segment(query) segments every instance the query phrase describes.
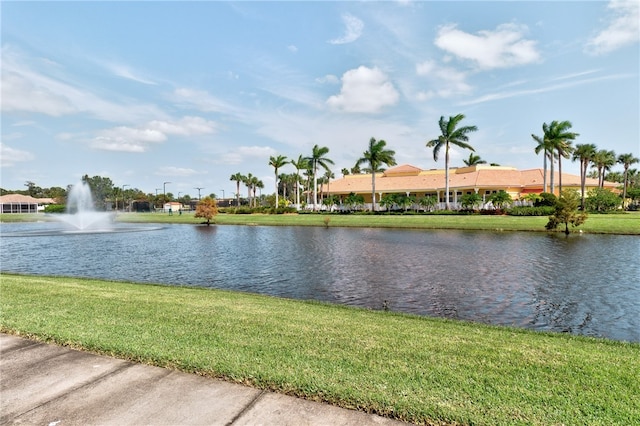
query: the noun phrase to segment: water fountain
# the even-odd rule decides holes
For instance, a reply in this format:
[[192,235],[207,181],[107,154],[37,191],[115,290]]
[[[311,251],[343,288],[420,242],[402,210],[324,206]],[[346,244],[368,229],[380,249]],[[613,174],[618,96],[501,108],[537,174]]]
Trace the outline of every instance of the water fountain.
[[110,232],[114,230],[114,220],[115,214],[104,212],[99,212],[95,210],[94,202],[90,187],[86,182],[82,181],[72,186],[67,199],[66,213],[53,216],[56,220],[65,223],[72,232]]

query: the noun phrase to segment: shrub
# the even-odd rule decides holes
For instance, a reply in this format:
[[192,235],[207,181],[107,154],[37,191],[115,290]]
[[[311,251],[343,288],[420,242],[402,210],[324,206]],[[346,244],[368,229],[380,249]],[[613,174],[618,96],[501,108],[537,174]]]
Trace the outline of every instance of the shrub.
[[56,204],[53,204],[45,206],[44,212],[47,213],[65,213],[66,209],[66,205]]
[[542,192],[544,193],[539,194],[539,198],[534,202],[534,207],[539,207],[548,206],[553,207],[555,206],[557,201],[557,197],[553,194],[552,193],[548,193]]
[[597,212],[607,212],[616,210],[620,205],[622,200],[618,195],[607,189],[599,188],[589,190],[587,199],[585,201],[585,208],[590,211]]
[[529,207],[531,206],[519,206],[507,210],[507,215],[518,216],[547,216],[552,215],[555,211],[555,207],[551,206]]

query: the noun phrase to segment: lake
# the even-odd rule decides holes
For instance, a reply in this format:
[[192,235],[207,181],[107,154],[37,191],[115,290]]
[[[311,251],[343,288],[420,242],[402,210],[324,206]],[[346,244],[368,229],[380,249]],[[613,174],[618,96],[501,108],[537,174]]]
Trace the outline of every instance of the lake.
[[640,238],[635,236],[575,234],[568,236],[544,233],[288,227],[179,225],[120,228],[124,232],[85,234],[60,234],[60,223],[1,223],[1,271],[47,275],[60,275],[207,287],[243,291],[296,299],[315,300],[374,309],[388,308],[393,311],[533,329],[640,342]]

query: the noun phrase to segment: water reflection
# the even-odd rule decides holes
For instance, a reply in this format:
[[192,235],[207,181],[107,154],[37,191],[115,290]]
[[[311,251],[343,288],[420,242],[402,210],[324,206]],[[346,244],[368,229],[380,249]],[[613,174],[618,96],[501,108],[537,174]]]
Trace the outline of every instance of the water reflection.
[[[391,310],[404,312],[461,319],[633,341],[640,341],[640,268],[637,261],[640,239],[632,236],[574,235],[568,237],[534,233],[510,233],[285,227],[172,225],[156,232],[28,237],[2,239],[2,271],[83,276],[121,280],[202,286],[254,292],[298,299],[312,299],[378,309],[387,301]],[[20,231],[20,227],[45,231],[50,224],[1,224],[2,234]]]

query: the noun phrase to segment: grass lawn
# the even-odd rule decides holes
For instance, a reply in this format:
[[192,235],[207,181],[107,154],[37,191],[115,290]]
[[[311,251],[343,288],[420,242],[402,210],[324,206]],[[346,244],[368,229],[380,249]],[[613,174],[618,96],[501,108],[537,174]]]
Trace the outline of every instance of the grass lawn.
[[[466,215],[353,215],[327,214],[290,214],[280,215],[254,214],[248,215],[220,214],[214,219],[217,224],[226,225],[308,226],[327,226],[324,220],[328,220],[328,226],[345,227],[376,227],[434,229],[454,229],[516,231],[549,232],[544,229],[548,217],[533,217]],[[572,231],[577,232],[640,235],[640,212],[630,212],[624,214],[590,215],[585,223]],[[171,215],[160,213],[124,213],[117,216],[117,221],[135,223],[202,223],[201,219],[194,218],[193,213],[175,214]],[[40,220],[52,220],[47,214],[1,214],[0,222],[20,222]],[[560,228],[555,232],[562,232]]]
[[640,345],[559,334],[538,333],[522,330],[275,298],[236,292],[58,277],[38,277],[2,274],[0,280],[0,330],[7,332],[118,357],[209,376],[422,424],[532,424],[621,425],[640,424]]

